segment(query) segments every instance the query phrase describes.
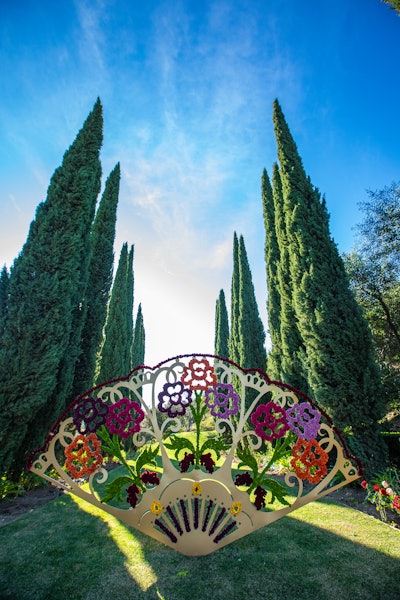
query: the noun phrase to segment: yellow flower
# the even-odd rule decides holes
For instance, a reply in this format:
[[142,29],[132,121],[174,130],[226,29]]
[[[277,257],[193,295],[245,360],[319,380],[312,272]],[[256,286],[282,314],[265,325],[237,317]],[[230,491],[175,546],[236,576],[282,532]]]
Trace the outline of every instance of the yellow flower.
[[202,491],[201,484],[197,482],[193,484],[192,489],[192,494],[195,495],[200,495]]
[[157,501],[153,501],[150,508],[152,513],[157,515],[162,512],[163,508],[161,504]]
[[237,515],[241,512],[242,508],[242,506],[241,502],[234,502],[231,506],[230,508],[231,512],[233,515]]

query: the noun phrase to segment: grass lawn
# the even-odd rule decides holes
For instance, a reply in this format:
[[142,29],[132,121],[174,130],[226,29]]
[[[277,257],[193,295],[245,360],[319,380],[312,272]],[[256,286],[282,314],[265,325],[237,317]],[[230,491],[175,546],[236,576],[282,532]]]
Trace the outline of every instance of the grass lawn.
[[109,515],[74,497],[64,494],[53,501],[19,518],[0,528],[0,599],[5,600],[104,600],[215,600],[253,600],[286,599],[301,600],[350,599],[375,600],[400,598],[400,532],[367,515],[327,500],[310,504],[277,522],[206,557],[186,557],[127,527]]

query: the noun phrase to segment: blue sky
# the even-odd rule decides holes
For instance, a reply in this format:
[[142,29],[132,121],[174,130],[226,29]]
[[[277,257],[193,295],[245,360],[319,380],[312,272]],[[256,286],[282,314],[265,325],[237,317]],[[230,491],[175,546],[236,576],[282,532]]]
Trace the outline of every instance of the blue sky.
[[135,313],[141,301],[146,329],[146,362],[150,365],[176,354],[213,351],[215,301],[222,287],[229,303],[233,231],[244,236],[262,319],[267,325],[264,245],[260,183],[263,167],[270,172],[277,155],[272,123],[272,101],[278,97],[311,181],[325,194],[331,218],[331,232],[341,252],[350,250],[354,242],[354,225],[362,219],[357,204],[367,198],[366,189],[378,189],[400,179],[399,61],[400,51],[400,17],[379,0],[337,0],[333,3],[316,0],[180,0],[57,0],[3,0],[0,9],[0,56],[2,87],[0,98],[0,261],[10,266],[22,247],[37,206],[45,196],[50,178],[99,95],[104,106],[103,181],[119,160],[122,172],[116,243],[116,260],[124,240],[135,245]]

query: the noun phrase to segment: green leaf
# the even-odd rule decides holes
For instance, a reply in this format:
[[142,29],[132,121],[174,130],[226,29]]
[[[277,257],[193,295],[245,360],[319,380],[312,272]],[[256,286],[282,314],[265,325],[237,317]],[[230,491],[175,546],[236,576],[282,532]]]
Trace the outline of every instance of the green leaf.
[[122,496],[122,492],[125,487],[129,484],[134,483],[133,479],[128,476],[121,476],[106,485],[106,491],[105,495],[101,498],[101,502],[110,502],[113,498],[117,498],[120,502],[123,500]]
[[271,492],[272,496],[270,503],[271,505],[276,499],[282,504],[289,506],[289,502],[284,497],[287,492],[287,488],[275,480],[270,478],[264,478],[261,485],[267,489]]
[[217,458],[220,458],[220,452],[226,450],[231,446],[222,438],[211,438],[206,440],[201,447],[200,451],[200,455],[202,455],[206,449],[211,449],[215,451],[217,455]]
[[195,455],[195,448],[192,442],[186,438],[182,437],[175,436],[171,436],[170,443],[166,443],[163,445],[167,448],[175,451],[175,458],[178,459],[179,452],[183,450],[188,450]]
[[237,455],[241,462],[238,464],[237,468],[239,469],[243,466],[248,466],[253,472],[255,477],[258,473],[258,463],[254,456],[250,452],[250,451],[246,449],[242,450],[237,449]]
[[156,464],[154,460],[158,453],[159,447],[157,444],[154,448],[150,447],[146,447],[136,459],[136,471],[139,477],[141,468],[147,465],[152,464],[152,465]]

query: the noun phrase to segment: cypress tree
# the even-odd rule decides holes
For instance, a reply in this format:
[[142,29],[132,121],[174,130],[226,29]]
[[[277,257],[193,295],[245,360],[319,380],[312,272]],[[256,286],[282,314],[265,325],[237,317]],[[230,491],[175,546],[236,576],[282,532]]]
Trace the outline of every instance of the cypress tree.
[[239,241],[239,319],[238,327],[239,335],[239,363],[242,368],[258,368],[264,371],[266,367],[265,334],[263,325],[258,310],[253,283],[243,236],[241,235]]
[[95,373],[96,359],[102,340],[102,335],[107,313],[107,307],[110,295],[113,273],[115,232],[120,178],[120,167],[119,162],[110,174],[106,182],[104,191],[96,214],[91,233],[91,253],[89,267],[89,277],[86,298],[86,314],[81,341],[81,352],[76,369],[72,396],[74,397],[93,386]]
[[143,316],[142,311],[141,304],[139,304],[135,324],[134,332],[133,337],[131,357],[131,367],[134,368],[140,365],[144,365],[145,353],[145,332]]
[[0,344],[1,346],[1,341],[5,328],[7,320],[8,305],[9,283],[9,276],[6,265],[3,266],[0,277]]
[[240,364],[240,360],[239,347],[240,343],[239,320],[240,319],[239,306],[240,277],[239,272],[239,244],[236,232],[234,232],[233,245],[233,267],[231,287],[231,327],[228,346],[229,348],[229,359],[238,364]]
[[272,180],[276,238],[279,250],[279,260],[277,264],[276,275],[277,291],[279,295],[280,312],[279,321],[280,331],[279,338],[281,356],[280,357],[280,374],[278,379],[304,392],[310,391],[304,371],[304,359],[305,353],[301,336],[298,329],[298,325],[293,304],[293,287],[291,279],[288,275],[290,271],[289,257],[290,252],[286,226],[284,201],[283,200],[282,184],[278,165],[274,162]]
[[133,245],[128,254],[128,244],[124,243],[121,250],[118,266],[115,276],[108,308],[107,320],[105,325],[103,343],[101,349],[96,382],[101,383],[128,374],[131,369],[131,349],[133,333],[133,316],[132,312],[133,300],[133,275],[132,271],[133,259]]
[[267,373],[271,379],[279,380],[281,376],[281,358],[282,354],[281,333],[281,324],[280,319],[281,307],[280,296],[278,287],[277,272],[280,259],[280,252],[278,244],[275,221],[275,209],[273,199],[273,194],[271,184],[266,170],[264,169],[262,176],[261,190],[265,231],[265,253],[267,288],[267,308],[269,332],[272,348],[268,354],[267,361]]
[[371,334],[351,291],[343,263],[329,232],[329,219],[324,200],[306,175],[295,143],[291,135],[279,104],[276,99],[273,117],[282,185],[287,243],[289,250],[289,271],[286,276],[292,278],[293,306],[305,352],[302,357],[304,370],[307,374],[309,388],[317,402],[330,414],[336,424],[342,428],[352,428],[349,442],[363,462],[371,467],[384,459],[383,444],[378,437],[376,423],[384,412],[379,375],[373,354]]
[[224,291],[221,288],[216,304],[215,332],[214,347],[215,355],[225,358],[229,358],[229,324]]
[[65,403],[71,388],[82,326],[82,305],[87,284],[90,229],[100,188],[101,169],[99,154],[102,142],[103,117],[101,103],[98,99],[74,142],[64,155],[62,163],[52,176],[45,201],[39,205],[26,242],[11,270],[9,285],[8,317],[0,353],[0,471],[8,470],[17,476],[22,468],[26,453],[41,442]]

